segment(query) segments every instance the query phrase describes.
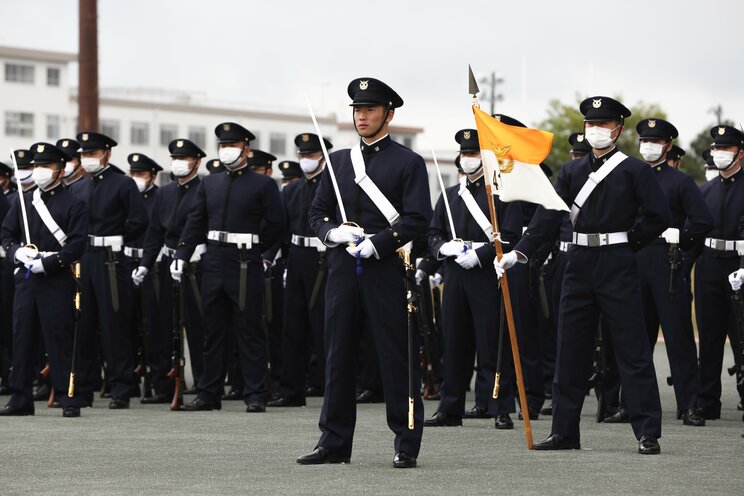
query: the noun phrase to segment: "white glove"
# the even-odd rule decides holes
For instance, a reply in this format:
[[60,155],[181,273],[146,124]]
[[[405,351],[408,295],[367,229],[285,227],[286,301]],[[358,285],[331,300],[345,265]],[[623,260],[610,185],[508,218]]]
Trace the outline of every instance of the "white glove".
[[41,273],[45,273],[45,270],[41,259],[39,258],[40,259],[35,259],[30,262],[31,263],[26,264],[26,268],[30,270],[32,273],[36,274]]
[[460,241],[448,241],[441,246],[439,251],[439,255],[446,257],[458,256],[462,254],[465,250],[465,245]]
[[426,276],[426,274],[423,270],[419,269],[417,269],[415,273],[415,282],[417,286],[420,285]]
[[18,248],[15,253],[15,261],[22,264],[27,265],[31,263],[38,255],[38,251],[34,249],[29,247],[24,246]]
[[733,291],[739,291],[744,283],[744,269],[738,269],[738,270],[730,274],[728,277],[729,282]]
[[496,272],[499,279],[504,275],[505,271],[509,269],[515,265],[518,261],[518,257],[516,252],[512,251],[502,255],[501,260],[494,259],[494,267]]
[[170,270],[172,279],[176,282],[180,282],[183,274],[184,268],[184,264],[185,264],[184,260],[175,258],[172,262],[170,266]]
[[441,274],[437,272],[433,276],[429,276],[429,278],[430,286],[435,287],[441,285],[442,283],[443,278]]
[[346,248],[347,251],[350,255],[355,256],[359,253],[361,257],[365,259],[369,258],[376,254],[375,250],[374,245],[371,239],[367,238],[358,245],[354,247],[350,246]]
[[131,277],[135,286],[140,286],[143,282],[146,276],[149,272],[147,268],[143,266],[139,266],[132,272]]
[[679,244],[680,233],[679,229],[673,228],[669,228],[663,232],[661,236],[667,243],[672,244]]
[[343,224],[338,227],[330,230],[327,235],[327,240],[333,243],[339,244],[354,243],[359,238],[363,236],[363,230],[359,227]]
[[468,270],[480,265],[478,257],[475,250],[469,250],[459,255],[454,261],[463,268]]

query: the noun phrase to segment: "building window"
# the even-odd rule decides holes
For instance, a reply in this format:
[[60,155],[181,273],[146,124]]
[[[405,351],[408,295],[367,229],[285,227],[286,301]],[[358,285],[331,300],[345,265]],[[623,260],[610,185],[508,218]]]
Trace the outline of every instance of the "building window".
[[30,84],[34,84],[34,66],[8,63],[5,63],[5,81],[10,82],[17,82]]
[[46,133],[47,139],[54,140],[58,139],[61,134],[60,129],[61,123],[61,119],[59,115],[47,115],[47,122]]
[[272,133],[270,136],[270,153],[276,155],[285,155],[286,140],[286,136],[283,134],[276,134]]
[[133,122],[131,126],[131,141],[132,145],[149,145],[149,124],[142,122]]
[[195,144],[200,148],[203,149],[206,147],[206,132],[205,128],[201,127],[189,127],[188,132],[188,138]]
[[47,85],[56,87],[60,86],[60,68],[47,67]]
[[120,139],[120,125],[119,121],[109,120],[101,120],[101,133],[109,137],[118,142]]
[[168,146],[170,142],[176,139],[178,133],[178,129],[177,125],[164,124],[160,126],[160,144],[163,146]]
[[6,136],[32,137],[34,133],[34,121],[32,113],[5,111],[5,132]]

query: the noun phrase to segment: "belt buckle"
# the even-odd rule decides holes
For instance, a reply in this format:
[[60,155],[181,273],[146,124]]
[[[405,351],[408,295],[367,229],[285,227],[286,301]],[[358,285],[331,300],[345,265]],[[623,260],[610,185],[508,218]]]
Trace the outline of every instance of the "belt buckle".
[[726,247],[726,243],[725,240],[715,239],[714,240],[714,248],[719,251],[725,251]]
[[218,231],[218,241],[221,243],[227,243],[228,233],[224,231]]
[[598,233],[589,233],[585,236],[587,236],[587,246],[590,247],[597,247],[601,246],[600,243],[600,234]]

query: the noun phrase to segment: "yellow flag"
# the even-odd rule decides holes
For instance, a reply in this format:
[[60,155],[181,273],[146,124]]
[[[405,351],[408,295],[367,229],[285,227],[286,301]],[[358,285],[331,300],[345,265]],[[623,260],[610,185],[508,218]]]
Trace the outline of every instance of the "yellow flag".
[[539,164],[543,162],[548,155],[552,145],[553,134],[545,131],[504,124],[478,108],[473,106],[473,109],[481,151],[481,156],[488,181],[494,181],[495,191],[503,202],[516,201],[525,201],[542,205],[548,209],[569,211],[565,202],[558,196],[548,178],[543,172]]

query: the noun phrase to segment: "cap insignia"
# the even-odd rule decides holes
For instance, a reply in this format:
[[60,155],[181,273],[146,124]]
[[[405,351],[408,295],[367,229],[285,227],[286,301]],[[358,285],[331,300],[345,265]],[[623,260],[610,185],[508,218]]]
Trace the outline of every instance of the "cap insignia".
[[584,135],[582,134],[578,134],[577,137],[577,141],[579,142],[583,142],[584,140]]
[[719,127],[718,130],[718,134],[720,135],[724,135],[726,131],[725,128],[726,127]]
[[468,130],[469,131],[465,131],[463,134],[464,139],[469,140],[471,137],[471,132]]
[[302,139],[303,142],[308,142],[309,140],[309,135],[307,134],[303,134],[301,139]]
[[37,146],[37,153],[43,153],[45,148],[45,146],[44,144],[40,144],[38,145]]
[[369,82],[368,80],[360,80],[359,85],[360,90],[367,90]]
[[178,140],[180,141],[177,141],[176,145],[178,148],[182,148],[184,143],[183,140]]
[[650,119],[648,121],[648,125],[650,128],[654,128],[656,125],[656,120]]
[[602,100],[600,99],[593,99],[592,105],[594,109],[599,108],[600,108],[602,104]]

